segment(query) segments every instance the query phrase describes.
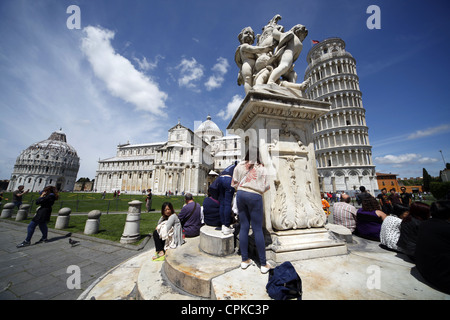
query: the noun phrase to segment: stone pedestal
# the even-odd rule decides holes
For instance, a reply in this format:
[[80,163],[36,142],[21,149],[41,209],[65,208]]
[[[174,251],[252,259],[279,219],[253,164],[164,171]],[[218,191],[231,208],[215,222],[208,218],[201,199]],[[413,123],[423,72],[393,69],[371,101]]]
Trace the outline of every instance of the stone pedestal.
[[16,221],[20,221],[24,220],[28,218],[28,214],[31,206],[28,204],[24,204],[20,206],[20,208],[17,213],[16,217]]
[[234,253],[234,234],[225,235],[219,230],[215,230],[216,227],[208,226],[204,225],[200,230],[200,241],[199,248],[204,252],[216,256],[224,256],[229,255]]
[[6,203],[3,207],[0,218],[11,218],[14,208],[14,203]]
[[139,240],[140,236],[140,218],[142,202],[135,200],[128,203],[129,207],[125,225],[123,234],[120,241],[121,243],[126,244],[133,243]]
[[101,214],[102,214],[100,210],[94,210],[88,213],[88,219],[85,225],[84,234],[89,235],[95,234],[98,233],[100,224],[100,218]]
[[309,229],[304,229],[281,231],[274,231],[272,234],[272,243],[266,252],[267,258],[279,263],[286,261],[291,261],[308,259],[345,254],[347,254],[347,247],[343,242],[335,237],[324,228],[313,228]]
[[67,228],[69,224],[70,219],[71,209],[66,207],[65,208],[61,208],[58,213],[58,216],[55,223],[55,229],[57,229],[61,230]]
[[[334,239],[330,240],[331,235],[323,228],[326,222],[326,216],[322,208],[313,139],[313,122],[331,109],[329,103],[306,99],[300,91],[275,85],[260,85],[249,91],[244,100],[232,119],[228,127],[229,133],[239,135],[243,139],[242,144],[245,148],[244,155],[249,149],[251,158],[254,151],[259,148],[259,155],[267,170],[270,189],[263,196],[265,216],[264,220],[266,228],[272,233],[274,243],[268,253],[276,262],[340,254],[346,250],[345,243]],[[341,250],[335,250],[337,243],[341,246]]]

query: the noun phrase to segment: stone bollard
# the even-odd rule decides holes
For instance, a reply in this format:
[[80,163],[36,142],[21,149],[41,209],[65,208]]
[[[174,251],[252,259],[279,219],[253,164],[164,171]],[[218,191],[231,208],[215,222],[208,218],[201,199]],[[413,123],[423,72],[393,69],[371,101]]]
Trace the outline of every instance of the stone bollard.
[[64,229],[68,227],[70,218],[71,210],[70,208],[64,207],[66,208],[61,208],[58,213],[58,216],[55,225],[55,229]]
[[31,205],[27,204],[22,204],[19,209],[16,216],[16,221],[20,221],[24,220],[28,218],[28,215]]
[[89,235],[95,234],[98,233],[99,229],[101,212],[100,210],[93,210],[88,213],[88,220],[87,220],[85,225],[84,234]]
[[14,203],[6,203],[3,207],[0,218],[11,218],[14,208]]
[[125,225],[123,234],[120,241],[121,243],[126,244],[133,243],[139,240],[140,236],[140,218],[142,201],[135,200],[128,203],[129,207]]

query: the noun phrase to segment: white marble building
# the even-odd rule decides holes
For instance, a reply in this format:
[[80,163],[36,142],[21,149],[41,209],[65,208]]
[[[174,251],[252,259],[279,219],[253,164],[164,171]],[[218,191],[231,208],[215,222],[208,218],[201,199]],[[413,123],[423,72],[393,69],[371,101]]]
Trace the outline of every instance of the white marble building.
[[24,189],[33,192],[41,191],[45,186],[52,185],[63,191],[72,191],[75,184],[80,164],[80,160],[75,149],[67,143],[66,134],[60,130],[52,133],[49,138],[40,142],[34,144],[21,152],[16,161],[7,190],[12,191],[16,190],[19,185],[24,185]]
[[141,193],[148,189],[152,189],[152,193],[157,194],[189,192],[194,194],[205,193],[210,184],[221,171],[235,161],[240,159],[240,147],[239,136],[228,136],[224,137],[223,133],[208,115],[207,121],[201,123],[194,132],[180,123],[168,130],[168,141],[162,142],[139,144],[128,144],[118,145],[115,157],[100,160],[96,175],[94,189],[98,192],[113,192],[117,190],[129,193]]
[[315,45],[309,52],[307,56],[308,66],[305,73],[305,80],[311,77],[311,83],[306,92],[308,98],[331,103],[331,111],[317,120],[314,125],[314,132],[313,136],[319,177],[321,185],[321,191],[330,192],[358,189],[360,185],[372,192],[378,188],[374,166],[372,160],[372,155],[362,98],[362,94],[359,87],[359,80],[356,70],[356,61],[350,53],[345,50],[345,42],[339,38],[329,38]]

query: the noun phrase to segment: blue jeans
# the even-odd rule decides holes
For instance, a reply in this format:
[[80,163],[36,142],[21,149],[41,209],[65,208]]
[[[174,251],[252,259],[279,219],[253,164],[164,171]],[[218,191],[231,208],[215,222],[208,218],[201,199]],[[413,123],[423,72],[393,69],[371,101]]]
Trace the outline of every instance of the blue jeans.
[[220,204],[219,207],[219,212],[220,218],[222,225],[229,227],[231,222],[231,214],[232,202],[235,189],[231,187],[231,182],[232,178],[229,176],[220,176],[218,184],[218,200]]
[[33,221],[31,221],[27,229],[27,234],[26,241],[29,242],[30,242],[35,230],[38,225],[39,227],[39,228],[42,233],[42,239],[47,239],[48,230],[47,223],[45,222],[37,223]]
[[240,226],[239,239],[242,261],[246,261],[249,259],[248,254],[248,235],[251,224],[255,239],[256,247],[260,261],[261,266],[265,266],[266,262],[265,243],[263,231],[263,203],[261,195],[254,193],[241,190],[237,192],[236,197],[237,205],[239,213]]

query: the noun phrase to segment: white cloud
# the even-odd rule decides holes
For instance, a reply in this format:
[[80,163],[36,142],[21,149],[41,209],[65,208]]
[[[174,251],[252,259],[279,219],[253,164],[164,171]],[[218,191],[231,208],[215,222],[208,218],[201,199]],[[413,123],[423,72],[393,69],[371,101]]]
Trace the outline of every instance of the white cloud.
[[204,75],[203,66],[197,62],[195,58],[193,58],[190,60],[183,58],[179,65],[175,68],[180,70],[180,77],[178,80],[179,86],[194,89],[198,88],[195,82],[200,80]]
[[228,103],[228,104],[225,110],[221,110],[217,115],[223,119],[224,120],[228,120],[232,118],[240,106],[243,100],[243,98],[239,95],[235,95],[232,99],[232,101]]
[[208,91],[221,87],[224,81],[224,77],[228,71],[229,65],[229,64],[226,58],[221,57],[217,59],[218,62],[212,67],[213,75],[209,77],[208,81],[205,84],[206,87]]
[[437,158],[423,157],[421,154],[409,153],[408,154],[396,155],[386,155],[382,157],[376,157],[375,159],[376,165],[381,164],[381,165],[385,164],[392,165],[392,167],[398,168],[402,167],[406,165],[415,164],[430,164],[439,161]]
[[429,128],[425,130],[418,130],[415,132],[409,135],[408,138],[410,140],[439,134],[444,133],[450,131],[450,124],[446,124],[435,127]]
[[143,59],[133,58],[136,62],[138,65],[140,70],[145,71],[153,70],[154,69],[158,66],[159,60],[163,59],[166,57],[159,55],[157,55],[154,61],[148,61],[146,57],[143,57]]
[[111,41],[114,37],[114,32],[97,27],[89,26],[83,29],[86,36],[82,39],[81,49],[89,61],[97,77],[104,81],[111,94],[135,106],[136,110],[147,111],[157,115],[166,115],[162,110],[166,108],[165,101],[167,98],[167,94],[159,90],[158,85],[142,73],[135,69],[131,62],[116,52],[112,46]]

